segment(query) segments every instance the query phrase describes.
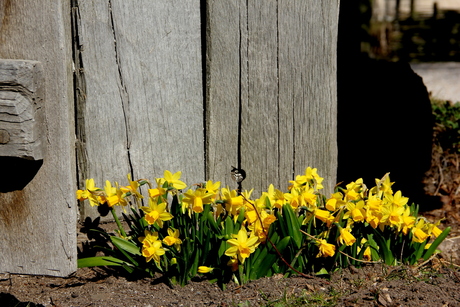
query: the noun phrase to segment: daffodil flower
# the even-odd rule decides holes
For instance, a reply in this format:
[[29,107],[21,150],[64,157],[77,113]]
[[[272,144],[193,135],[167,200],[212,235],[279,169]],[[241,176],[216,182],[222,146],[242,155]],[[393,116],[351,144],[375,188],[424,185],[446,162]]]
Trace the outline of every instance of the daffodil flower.
[[167,233],[168,231],[168,236],[166,236],[163,240],[163,241],[166,245],[170,246],[174,245],[177,251],[180,252],[181,248],[182,241],[179,237],[179,230],[177,229],[168,228]]
[[183,181],[179,180],[181,176],[181,172],[180,171],[173,174],[170,171],[166,170],[164,172],[164,177],[159,179],[162,186],[166,181],[168,185],[168,186],[172,186],[173,188],[177,190],[181,190],[185,188],[187,186]]
[[339,238],[338,238],[341,244],[347,244],[345,245],[350,246],[352,245],[356,242],[356,238],[352,235],[348,227],[346,228],[339,227],[340,234]]
[[[185,205],[189,205],[195,213],[199,213],[203,212],[203,204],[208,204],[212,202],[212,199],[214,195],[210,193],[207,193],[206,189],[199,188],[195,190],[196,191],[190,190],[186,191],[183,198],[182,203]],[[183,213],[185,213],[185,208],[183,205],[182,212]]]
[[166,208],[167,204],[165,203],[161,203],[159,204],[151,198],[149,198],[149,207],[141,207],[140,209],[146,214],[144,218],[146,218],[145,219],[149,225],[152,225],[156,222],[160,228],[163,227],[163,221],[167,221],[172,219],[173,215],[166,211]]
[[326,240],[322,239],[318,239],[316,242],[317,247],[318,245],[319,251],[319,252],[316,257],[332,257],[335,253],[336,246],[327,242]]
[[402,196],[402,192],[401,191],[397,191],[394,195],[388,194],[385,195],[385,200],[390,204],[392,204],[399,207],[402,207],[408,203],[409,198],[405,197]]
[[422,219],[420,219],[417,223],[412,229],[412,235],[413,233],[412,241],[420,243],[423,243],[429,236],[425,231],[425,229],[424,229],[426,226],[425,221]]
[[129,204],[125,198],[125,195],[122,190],[118,188],[118,184],[116,184],[116,187],[112,187],[111,183],[107,180],[105,185],[104,190],[106,194],[105,198],[109,207],[112,207],[116,205],[120,205],[125,206]]
[[152,233],[149,231],[145,231],[145,237],[143,237],[139,238],[139,241],[143,244],[142,249],[142,255],[146,258],[146,262],[150,262],[153,259],[158,265],[160,262],[160,256],[164,255],[166,251],[162,248],[162,244],[160,240],[158,240],[158,233],[156,232]]
[[91,206],[99,206],[99,204],[101,204],[105,203],[105,198],[101,195],[103,194],[101,189],[96,187],[93,178],[89,179],[86,179],[86,189],[84,190],[77,190],[76,197],[76,198],[81,201],[88,199],[90,203]]
[[199,266],[198,269],[198,273],[204,274],[212,272],[214,268],[205,266]]
[[233,235],[233,239],[228,240],[227,243],[232,246],[225,251],[225,255],[232,257],[236,256],[241,264],[244,263],[245,259],[249,257],[251,253],[253,253],[259,244],[257,236],[251,235],[248,239],[248,235],[246,230],[243,226],[239,231],[237,235]]
[[362,199],[356,203],[352,202],[347,202],[346,207],[348,210],[343,217],[345,219],[351,218],[356,222],[360,222],[364,220],[365,218],[366,213],[364,207],[365,203]]

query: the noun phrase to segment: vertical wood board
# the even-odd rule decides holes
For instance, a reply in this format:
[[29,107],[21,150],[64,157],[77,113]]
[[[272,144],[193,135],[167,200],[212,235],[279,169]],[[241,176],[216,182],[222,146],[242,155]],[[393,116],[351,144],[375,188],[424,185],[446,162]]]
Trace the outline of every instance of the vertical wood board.
[[[255,188],[254,197],[258,197],[271,183],[285,191],[289,182],[295,175],[304,173],[306,166],[317,167],[320,175],[325,177],[326,194],[331,191],[335,184],[337,161],[336,136],[336,41],[338,18],[338,1],[303,1],[281,0],[259,1],[236,1],[229,5],[225,0],[208,1],[209,8],[208,63],[208,89],[210,93],[207,99],[208,121],[207,140],[209,149],[207,171],[212,180],[216,174],[227,174],[231,163],[239,159],[242,168],[246,170],[247,178],[243,183],[243,189]],[[226,176],[223,183],[235,186]]]
[[[182,171],[182,179],[190,185],[204,181],[204,137],[200,21],[200,1],[95,1],[78,1],[79,11],[80,39],[83,43],[82,60],[86,83],[86,101],[78,107],[84,118],[82,143],[86,154],[86,173],[79,173],[80,185],[85,178],[94,178],[99,186],[103,186],[105,180],[117,181],[125,185],[127,173],[133,173],[133,179],[162,177],[164,169],[173,172]],[[86,208],[82,215],[97,216],[93,208]]]
[[228,185],[232,188],[236,188],[235,183],[230,180],[231,165],[238,167],[239,125],[239,111],[240,97],[245,89],[240,87],[240,82],[242,71],[241,54],[246,52],[245,44],[246,36],[243,29],[241,29],[241,24],[246,22],[246,11],[242,4],[246,1],[208,1],[207,24],[207,49],[206,53],[207,65],[206,133],[206,158],[207,178],[214,181],[221,181],[223,187]]
[[[67,1],[47,1],[33,2],[24,0],[0,1],[0,59],[17,59],[38,61],[42,63],[44,76],[43,81],[46,130],[44,138],[47,147],[43,163],[35,176],[22,190],[0,193],[0,268],[0,272],[43,275],[66,276],[76,270],[76,222],[75,177],[74,132],[72,82],[72,67],[70,43],[70,7]],[[2,176],[10,176],[15,174],[2,173]]]

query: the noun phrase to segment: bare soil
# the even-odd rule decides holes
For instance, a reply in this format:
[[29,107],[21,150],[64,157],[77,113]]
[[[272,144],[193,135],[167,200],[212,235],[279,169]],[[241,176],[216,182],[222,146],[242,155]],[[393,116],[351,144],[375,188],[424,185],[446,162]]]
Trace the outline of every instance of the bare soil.
[[[414,267],[401,266],[391,267],[380,265],[368,265],[359,269],[352,267],[336,272],[327,278],[316,276],[312,278],[297,277],[283,278],[279,276],[252,281],[243,286],[230,283],[224,291],[206,280],[196,279],[184,287],[176,286],[171,288],[159,279],[150,279],[130,280],[113,272],[98,268],[91,269],[87,268],[79,269],[72,277],[64,278],[4,274],[0,276],[0,306],[223,306],[397,306],[460,306],[460,260],[457,241],[452,241],[455,246],[450,248],[450,254],[443,254],[426,262]],[[452,226],[452,231],[449,237],[453,240],[460,235],[460,175],[458,154],[453,154],[434,151],[432,167],[425,179],[426,194],[441,197],[444,207],[423,214],[432,221],[445,217],[441,227]]]

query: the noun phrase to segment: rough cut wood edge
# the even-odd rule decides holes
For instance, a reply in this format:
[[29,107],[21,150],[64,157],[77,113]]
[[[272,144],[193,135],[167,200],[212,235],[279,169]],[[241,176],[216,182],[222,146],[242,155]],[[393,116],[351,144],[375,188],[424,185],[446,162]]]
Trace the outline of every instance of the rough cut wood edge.
[[46,147],[44,136],[46,132],[44,118],[43,92],[44,82],[43,71],[41,63],[36,61],[8,60],[0,59],[0,130],[3,136],[0,142],[0,156],[7,157],[16,157],[31,160],[42,160],[44,156]]
[[67,276],[77,270],[76,230],[76,203],[74,191],[76,186],[74,143],[74,120],[72,86],[72,61],[69,41],[70,35],[70,7],[68,1],[61,0],[51,1],[39,1],[18,0],[14,1],[0,1],[0,58],[9,59],[24,59],[42,62],[45,79],[46,106],[45,111],[47,152],[43,160],[43,164],[34,178],[23,190],[0,194],[0,272],[24,274]]

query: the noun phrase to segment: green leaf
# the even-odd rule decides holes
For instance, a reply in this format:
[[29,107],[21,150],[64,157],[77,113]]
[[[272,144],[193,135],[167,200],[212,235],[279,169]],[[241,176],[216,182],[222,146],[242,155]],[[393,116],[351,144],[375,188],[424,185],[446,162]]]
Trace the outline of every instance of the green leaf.
[[379,246],[379,250],[383,255],[383,259],[386,265],[394,265],[396,259],[395,258],[390,248],[390,244],[389,244],[391,239],[388,239],[388,241],[380,234],[378,230],[374,229],[373,229],[375,236],[375,241],[378,245]]
[[[255,266],[254,269],[257,273],[257,275],[256,279],[266,276],[273,265],[277,260],[280,260],[279,255],[275,252],[277,251],[272,250],[261,261],[259,267]],[[290,236],[283,238],[276,246],[278,251],[282,256],[285,249],[286,249],[289,244],[291,240]]]
[[286,225],[288,229],[289,235],[295,243],[296,247],[300,249],[302,244],[302,238],[300,230],[300,224],[291,206],[289,205],[285,205],[287,206],[283,206],[283,216],[285,217]]
[[367,237],[367,242],[369,245],[371,249],[371,257],[373,261],[377,261],[380,260],[380,256],[378,252],[379,249],[377,244],[373,238],[373,234],[368,234]]
[[320,269],[317,273],[314,274],[317,275],[329,275],[329,272],[324,268]]
[[432,255],[432,254],[436,252],[436,249],[442,241],[446,238],[449,233],[451,229],[451,227],[447,227],[436,239],[430,246],[424,255],[423,258],[424,261],[428,260]]
[[124,261],[114,257],[107,256],[103,256],[101,257],[90,257],[78,259],[77,262],[78,268],[88,267],[105,266],[120,266],[126,263]]
[[113,236],[110,237],[110,238],[112,242],[115,246],[121,250],[123,250],[130,253],[130,254],[137,255],[141,255],[139,247],[133,243],[121,238]]

